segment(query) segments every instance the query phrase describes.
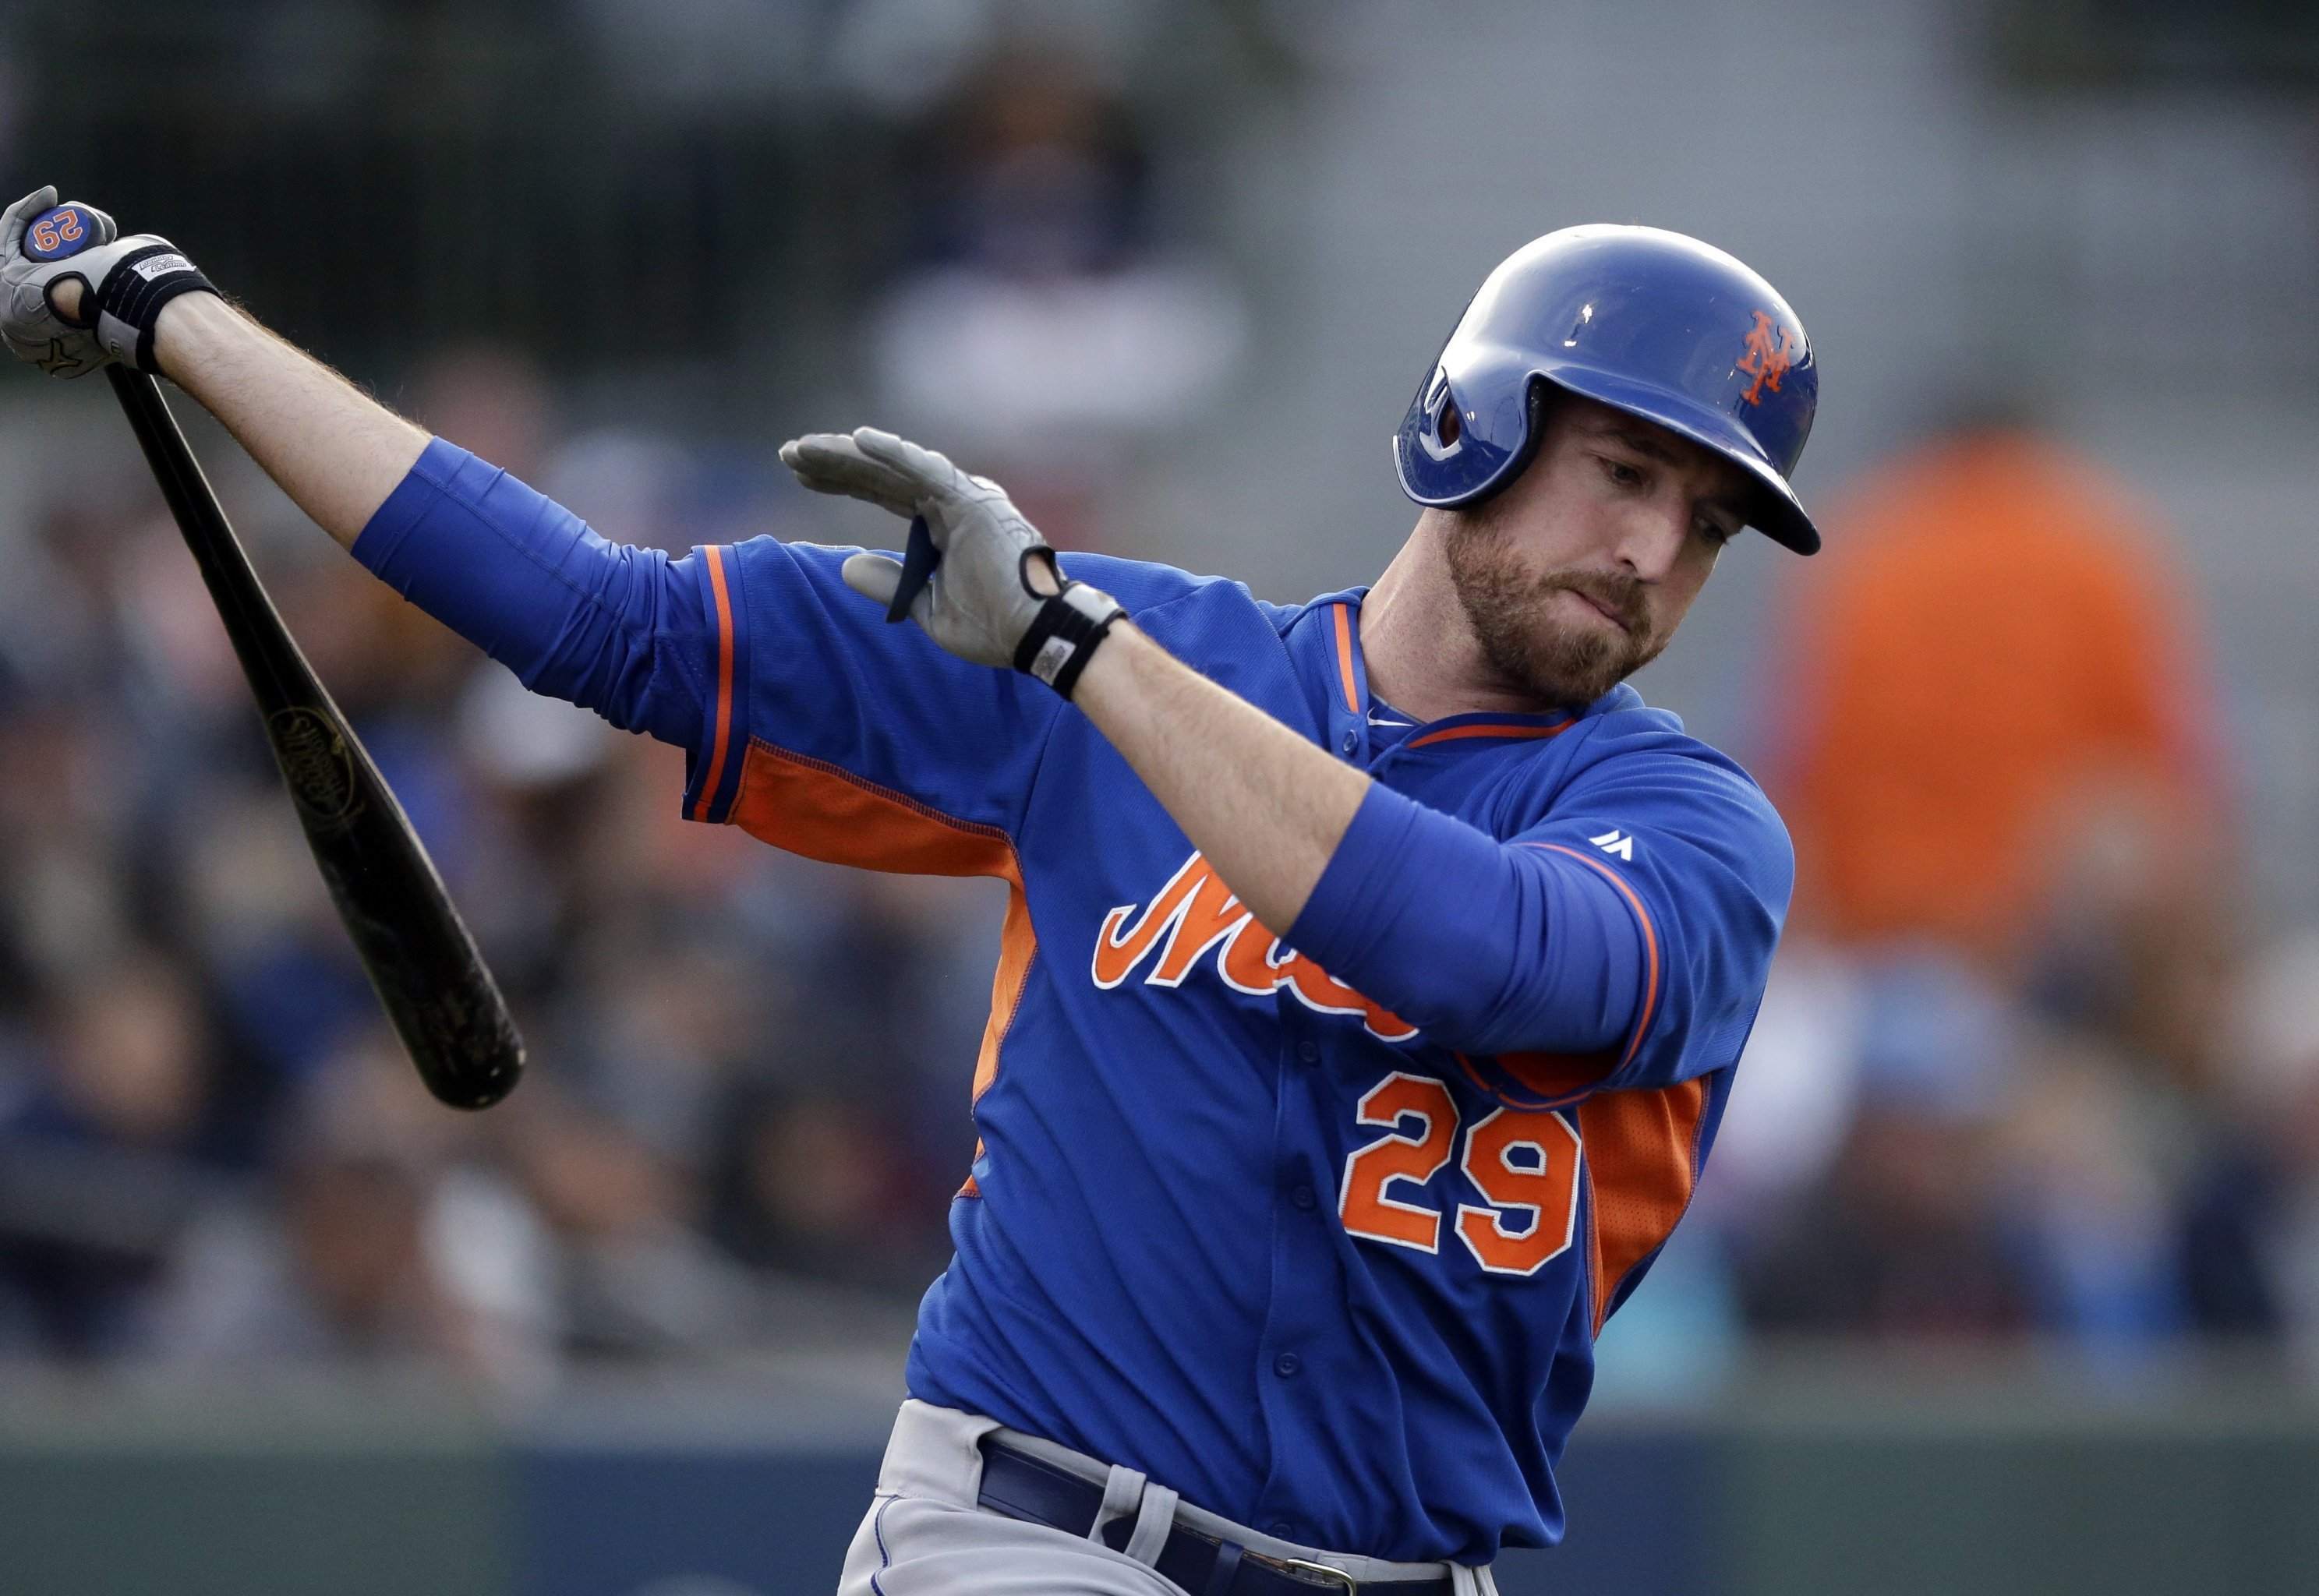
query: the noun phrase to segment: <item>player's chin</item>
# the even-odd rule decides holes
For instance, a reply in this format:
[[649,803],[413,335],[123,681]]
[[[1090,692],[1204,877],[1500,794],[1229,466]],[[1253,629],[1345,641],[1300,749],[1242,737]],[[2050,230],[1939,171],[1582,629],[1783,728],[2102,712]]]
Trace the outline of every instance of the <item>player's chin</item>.
[[1526,639],[1520,677],[1537,698],[1575,710],[1594,703],[1656,655],[1648,636],[1638,636],[1589,609],[1593,620],[1575,627],[1548,625],[1538,628]]

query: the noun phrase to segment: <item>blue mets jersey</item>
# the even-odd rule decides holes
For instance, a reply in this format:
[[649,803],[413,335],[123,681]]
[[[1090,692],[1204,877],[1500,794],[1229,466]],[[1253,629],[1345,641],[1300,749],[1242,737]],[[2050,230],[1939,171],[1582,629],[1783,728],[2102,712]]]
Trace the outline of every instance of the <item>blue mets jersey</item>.
[[1746,774],[1623,687],[1576,716],[1466,715],[1413,727],[1371,700],[1362,662],[1358,589],[1290,609],[1162,566],[1066,555],[1069,573],[1112,593],[1166,650],[1373,777],[1376,784],[1295,927],[1257,924],[1088,718],[1028,677],[961,663],[842,585],[843,551],[761,539],[683,557],[611,546],[531,491],[438,440],[362,536],[358,557],[539,686],[689,748],[687,813],[812,857],[885,870],[999,877],[1011,890],[972,1101],[980,1149],[951,1216],[956,1258],[926,1294],[907,1370],[912,1393],[1141,1470],[1202,1506],[1286,1538],[1396,1560],[1489,1561],[1501,1545],[1549,1545],[1563,1528],[1553,1469],[1590,1388],[1595,1333],[1646,1269],[1689,1202],[1760,996],[1792,880],[1785,831]]

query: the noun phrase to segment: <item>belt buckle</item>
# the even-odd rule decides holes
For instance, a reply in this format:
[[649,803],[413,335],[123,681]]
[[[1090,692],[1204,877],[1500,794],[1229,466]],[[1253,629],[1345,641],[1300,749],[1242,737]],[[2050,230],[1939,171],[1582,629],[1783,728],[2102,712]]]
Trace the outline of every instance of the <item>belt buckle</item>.
[[1331,1589],[1342,1591],[1348,1596],[1358,1596],[1359,1582],[1347,1571],[1308,1560],[1257,1554],[1266,1561],[1308,1576],[1318,1576],[1316,1582]]

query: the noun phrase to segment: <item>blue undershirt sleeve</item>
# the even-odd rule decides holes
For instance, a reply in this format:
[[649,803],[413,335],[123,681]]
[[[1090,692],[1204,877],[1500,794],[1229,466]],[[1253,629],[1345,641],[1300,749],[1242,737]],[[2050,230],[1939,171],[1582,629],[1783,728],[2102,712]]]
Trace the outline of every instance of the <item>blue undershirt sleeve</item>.
[[1327,971],[1421,1028],[1442,1045],[1471,1053],[1595,1053],[1628,1039],[1648,989],[1648,949],[1634,912],[1606,876],[1565,852],[1500,840],[1375,782],[1286,939]]
[[693,750],[699,745],[714,690],[715,634],[698,550],[681,561],[653,549],[612,545],[567,509],[465,450],[437,437],[368,522],[351,549],[356,559],[404,596],[514,672],[528,689],[591,708],[614,725]]

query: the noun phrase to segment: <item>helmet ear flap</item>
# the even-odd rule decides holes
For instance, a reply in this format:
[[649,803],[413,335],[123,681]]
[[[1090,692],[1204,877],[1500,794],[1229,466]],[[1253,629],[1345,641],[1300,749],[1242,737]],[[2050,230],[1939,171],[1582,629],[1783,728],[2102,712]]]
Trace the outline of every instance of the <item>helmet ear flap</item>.
[[1417,442],[1432,459],[1444,461],[1457,453],[1464,430],[1456,396],[1446,368],[1439,366],[1418,403],[1418,412],[1423,419],[1416,434]]
[[1525,472],[1539,448],[1546,420],[1556,389],[1546,377],[1532,374],[1526,391],[1524,431],[1519,449],[1496,473],[1485,489],[1466,502],[1465,509],[1482,503],[1502,492]]

